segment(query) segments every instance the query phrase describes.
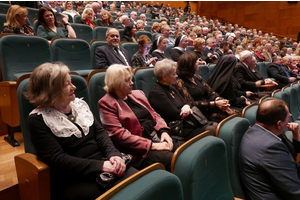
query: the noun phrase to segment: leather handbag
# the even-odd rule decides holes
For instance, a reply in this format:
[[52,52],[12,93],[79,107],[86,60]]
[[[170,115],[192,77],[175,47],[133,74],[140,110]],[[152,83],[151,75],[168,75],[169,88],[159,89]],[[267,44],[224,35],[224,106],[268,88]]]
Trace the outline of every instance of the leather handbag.
[[169,126],[171,130],[171,134],[174,135],[182,137],[184,137],[183,132],[183,128],[184,120],[174,120],[176,121],[172,121],[168,123],[168,127]]
[[[96,181],[99,187],[100,186],[102,188],[108,188],[118,177],[117,175],[107,172],[103,172],[97,176],[96,177]],[[132,159],[132,155],[123,153],[121,153],[123,159],[126,165],[126,169],[128,167]]]
[[207,119],[198,108],[199,107],[194,106],[190,109],[194,112],[193,113],[189,115],[189,117],[185,120],[186,124],[187,124],[193,127],[197,127],[205,125],[209,122],[208,121]]

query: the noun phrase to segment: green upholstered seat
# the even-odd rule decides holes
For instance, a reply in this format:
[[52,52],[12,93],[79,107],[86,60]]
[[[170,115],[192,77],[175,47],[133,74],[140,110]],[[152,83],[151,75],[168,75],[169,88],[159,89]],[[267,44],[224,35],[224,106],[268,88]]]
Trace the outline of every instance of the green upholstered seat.
[[93,31],[93,39],[102,40],[106,40],[106,32],[108,28],[109,27],[107,27],[98,26],[94,28]]
[[87,76],[89,72],[93,70],[92,66],[92,62],[90,58],[90,48],[89,43],[83,40],[75,39],[69,39],[61,38],[53,41],[51,47],[53,54],[53,60],[62,62],[67,65],[70,69],[70,71],[74,71],[78,73],[82,76]]
[[173,47],[174,49],[174,45],[167,45],[166,50],[165,48],[165,53],[166,51],[169,55],[171,50]]
[[193,200],[224,199],[234,199],[230,184],[228,170],[226,150],[225,142],[221,139],[213,136],[206,136],[192,144],[183,151],[181,153],[178,157],[174,165],[173,173],[178,176],[181,182],[183,190],[184,195],[184,199]]
[[126,43],[122,43],[121,46],[121,47],[125,48],[128,52],[131,58],[132,58],[132,57],[139,49],[139,44],[134,42],[124,42]]
[[[153,26],[145,26],[143,27],[145,31],[147,31],[151,33],[152,27]],[[151,37],[149,37],[152,41],[152,34]]]
[[210,75],[211,75],[216,65],[217,64],[212,64],[208,65]]
[[118,29],[118,30],[120,37],[120,42],[124,34],[124,29]]
[[162,164],[156,163],[140,171],[122,182],[114,187],[109,191],[100,196],[97,200],[132,200],[183,200],[183,193],[180,181],[175,175],[168,172],[163,169],[164,167],[157,168],[157,165],[161,166]]
[[242,117],[243,117],[249,120],[250,124],[250,125],[254,125],[256,122],[256,114],[258,107],[259,106],[255,103],[253,103],[249,105],[244,108],[242,113]]
[[[22,74],[30,73],[37,67],[42,64],[46,62],[52,62],[52,54],[51,49],[49,43],[46,39],[40,37],[34,36],[7,35],[1,38],[0,43],[0,55],[2,75],[3,81],[16,81],[18,77]],[[16,74],[18,74],[17,76],[13,76]]]
[[231,186],[234,196],[240,198],[245,198],[240,179],[238,167],[238,158],[241,140],[244,134],[247,130],[250,125],[250,121],[245,118],[237,117],[233,117],[224,123],[219,129],[218,133],[218,137],[222,139],[225,142],[227,150],[228,167]]
[[188,49],[193,52],[194,52],[195,49],[194,46],[187,46],[186,49]]
[[135,81],[136,89],[141,90],[145,93],[145,94],[147,98],[152,88],[155,84],[157,80],[157,79],[154,73],[154,68],[150,68],[148,69],[142,69],[137,71],[134,77],[135,77]]
[[81,15],[78,15],[74,17],[74,23],[79,23],[81,19]]
[[159,19],[153,19],[152,22],[161,22],[161,20]]
[[205,80],[206,83],[209,78],[210,74],[209,75],[209,70],[208,66],[204,65],[200,65],[198,66],[199,68],[197,72],[195,73],[198,74]]
[[75,32],[78,39],[82,39],[88,42],[89,44],[92,39],[93,41],[93,28],[92,30],[91,26],[84,24],[71,23],[71,25]]
[[136,36],[136,38],[138,38],[142,35],[147,35],[150,40],[152,41],[152,34],[148,31],[137,31]]
[[26,7],[26,8],[28,11],[28,16],[27,16],[30,23],[32,26],[31,22],[32,24],[32,20],[38,17],[38,13],[39,9]]
[[122,23],[118,21],[114,21],[113,24],[118,27],[118,25],[119,27]]
[[4,28],[4,24],[7,20],[6,19],[6,14],[0,14],[0,28],[1,32],[2,32]]
[[289,105],[288,105],[290,113],[292,114],[291,118],[293,122],[298,122],[296,123],[300,124],[300,114],[298,106],[298,96],[297,91],[295,87],[285,87],[287,88],[283,88],[283,92],[287,93],[288,97]]
[[153,41],[152,42],[154,41],[156,37],[159,33],[152,33],[151,36],[152,34],[152,38],[149,38]]
[[106,72],[99,72],[101,73],[97,73],[92,76],[89,81],[89,90],[91,102],[91,110],[97,120],[100,122],[100,118],[98,108],[98,102],[106,93],[106,91],[104,89],[105,84],[104,79],[105,81],[105,76]]
[[[264,62],[259,65],[259,69],[258,70],[263,77],[264,78],[268,78],[272,77],[268,74],[268,70],[269,66],[273,63],[269,62]],[[258,62],[257,64],[259,64]]]
[[11,5],[8,3],[0,3],[0,13],[6,14]]
[[90,50],[92,65],[94,69],[97,69],[97,66],[95,60],[95,51],[97,47],[102,46],[108,44],[108,42],[106,41],[93,41],[90,46]]

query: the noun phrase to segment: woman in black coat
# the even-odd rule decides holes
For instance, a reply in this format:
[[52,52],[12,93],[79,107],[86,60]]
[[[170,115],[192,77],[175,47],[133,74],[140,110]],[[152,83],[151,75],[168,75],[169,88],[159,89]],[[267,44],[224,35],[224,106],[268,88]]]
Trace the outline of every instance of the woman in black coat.
[[135,38],[137,30],[136,27],[136,25],[132,23],[128,23],[125,27],[124,29],[124,33],[122,39],[122,43],[123,41],[128,42],[137,42]]
[[180,56],[188,51],[190,51],[186,49],[186,48],[188,44],[188,39],[186,35],[181,35],[176,38],[174,48],[172,48],[170,54],[172,58],[176,63],[177,61]]

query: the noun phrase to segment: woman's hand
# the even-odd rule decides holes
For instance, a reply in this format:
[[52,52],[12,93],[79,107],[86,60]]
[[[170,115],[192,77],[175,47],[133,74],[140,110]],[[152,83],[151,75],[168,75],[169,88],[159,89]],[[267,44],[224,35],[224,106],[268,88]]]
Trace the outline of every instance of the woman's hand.
[[63,17],[61,21],[62,21],[63,25],[64,24],[68,23],[68,18],[67,17]]
[[152,150],[156,150],[160,151],[164,150],[171,151],[172,150],[169,145],[168,143],[164,142],[160,143],[152,143],[151,151]]
[[261,80],[259,80],[255,82],[255,87],[260,87],[262,85],[263,81]]
[[173,143],[172,139],[167,132],[163,132],[161,135],[161,143],[166,142],[169,144],[170,150],[174,149],[173,148]]
[[121,157],[117,156],[112,156],[109,161],[104,161],[103,167],[102,170],[103,172],[107,172],[118,175],[119,176],[123,176],[125,172],[126,168],[125,162],[124,161]]
[[148,64],[152,64],[157,58],[158,57],[152,57],[148,62]]
[[189,105],[185,104],[187,105],[184,105],[181,109],[180,115],[183,119],[184,118],[188,117],[191,112],[192,114],[192,110],[191,110]]
[[249,97],[254,94],[254,93],[250,91],[246,91],[246,97]]
[[225,99],[221,100],[217,100],[216,102],[216,106],[223,111],[225,111],[230,107],[229,100],[223,100]]

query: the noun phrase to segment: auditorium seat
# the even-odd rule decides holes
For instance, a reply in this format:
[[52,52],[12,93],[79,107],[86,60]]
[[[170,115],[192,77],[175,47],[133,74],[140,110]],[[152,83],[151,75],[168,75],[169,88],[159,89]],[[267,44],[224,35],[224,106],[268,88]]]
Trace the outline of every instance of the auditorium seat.
[[135,75],[135,79],[136,89],[141,90],[145,93],[145,94],[148,99],[148,96],[152,88],[155,84],[157,80],[157,79],[154,73],[154,68],[148,68],[150,69],[146,69],[138,70]]
[[256,114],[258,107],[257,102],[256,104],[255,102],[245,107],[242,112],[242,117],[243,117],[249,120],[250,124],[250,125],[254,125],[256,121]]
[[134,42],[121,42],[121,45],[120,46],[126,49],[128,52],[130,56],[131,59],[135,53],[139,50],[139,44]]
[[93,41],[93,30],[89,25],[83,24],[71,23],[71,25],[74,30],[76,34],[77,39],[82,39],[88,42],[89,43],[90,43],[92,39]]
[[108,44],[108,42],[106,41],[92,40],[90,44],[90,55],[93,68],[93,69],[97,69],[97,66],[95,60],[95,51],[97,47],[102,46]]
[[219,123],[216,135],[224,141],[226,146],[227,151],[228,167],[231,186],[234,196],[240,198],[245,198],[244,191],[243,193],[242,183],[240,179],[238,167],[238,160],[240,145],[241,140],[244,134],[248,129],[249,125],[250,127],[250,121],[245,118],[243,118],[235,116],[231,116],[221,121],[223,122]]
[[92,62],[90,58],[90,48],[89,43],[83,40],[75,39],[64,38],[60,38],[55,40],[51,43],[51,47],[53,54],[53,60],[62,62],[67,65],[70,69],[70,71],[74,71],[78,73],[83,77],[87,77],[89,73],[89,72],[93,70],[92,66]]
[[199,68],[197,72],[195,73],[198,74],[203,78],[206,83],[209,78],[210,74],[209,75],[209,70],[208,66],[204,65],[199,65],[198,68]]
[[94,28],[93,31],[93,39],[102,40],[106,40],[106,32],[108,28],[109,27],[107,27],[98,26]]
[[175,151],[172,161],[172,167],[171,171],[180,179],[182,186],[184,195],[184,199],[193,200],[222,199],[234,199],[233,193],[231,189],[228,171],[228,167],[225,142],[221,139],[213,136],[213,132],[207,131],[196,136],[181,146]]
[[136,32],[136,36],[137,40],[141,35],[147,35],[150,40],[152,41],[152,34],[150,32],[146,31],[138,31]]
[[180,181],[178,177],[164,170],[164,166],[159,163],[155,163],[138,172],[115,186],[100,196],[96,200],[153,200],[183,200],[183,193]]

